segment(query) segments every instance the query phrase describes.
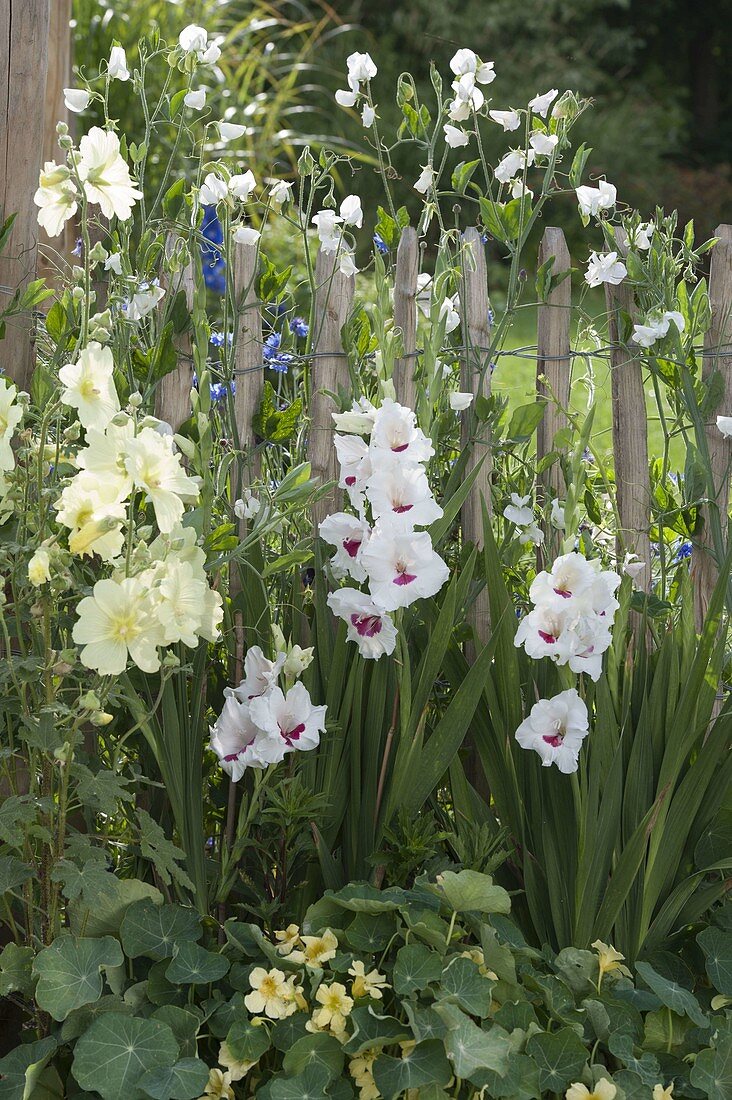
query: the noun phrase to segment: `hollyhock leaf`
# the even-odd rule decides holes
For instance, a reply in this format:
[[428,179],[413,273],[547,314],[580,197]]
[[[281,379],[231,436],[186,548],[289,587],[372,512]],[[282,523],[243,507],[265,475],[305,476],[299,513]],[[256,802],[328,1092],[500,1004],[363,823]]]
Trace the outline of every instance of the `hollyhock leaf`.
[[124,960],[119,943],[110,936],[95,939],[61,935],[51,945],[40,952],[34,961],[33,969],[38,978],[36,997],[39,1006],[58,1021],[64,1020],[70,1011],[97,1000],[102,992],[102,968],[120,966]]
[[283,1069],[289,1075],[293,1076],[305,1073],[309,1067],[320,1067],[327,1072],[329,1081],[337,1077],[343,1068],[344,1054],[342,1045],[334,1036],[326,1034],[310,1034],[299,1039],[285,1054],[283,1061]]
[[0,1060],[0,1097],[4,1100],[23,1100],[31,1094],[34,1084],[57,1046],[57,1041],[50,1036],[32,1043],[20,1045]]
[[432,983],[439,981],[442,974],[442,960],[434,952],[419,944],[410,944],[400,948],[397,954],[393,974],[394,991],[401,995],[408,996],[415,992],[423,990]]
[[470,959],[458,956],[450,961],[442,973],[441,993],[447,999],[454,1002],[471,1015],[485,1018],[490,1012],[492,1001],[492,993],[495,983],[482,975],[474,962]]
[[113,935],[120,939],[120,927],[125,914],[134,903],[147,899],[158,905],[162,904],[163,896],[154,886],[137,879],[118,879],[114,876],[108,875],[112,889],[90,900],[82,898],[70,903],[67,910],[69,918],[70,929],[74,934],[94,936]]
[[349,1017],[354,1032],[343,1048],[350,1057],[370,1048],[390,1046],[399,1042],[408,1040],[412,1037],[407,1026],[393,1017],[381,1015],[369,1005],[355,1007]]
[[697,936],[697,941],[702,948],[705,956],[705,967],[710,980],[718,992],[726,996],[732,996],[732,933],[710,926]]
[[446,871],[438,876],[438,882],[450,906],[457,912],[473,911],[489,914],[498,913],[506,915],[510,912],[510,897],[502,887],[495,885],[490,877],[479,872],[466,869],[459,872]]
[[167,980],[174,984],[206,984],[217,981],[229,971],[229,961],[217,952],[209,951],[197,943],[186,941],[181,944],[165,972]]
[[32,947],[22,946],[9,942],[0,953],[0,999],[13,992],[19,992],[25,996],[32,996],[34,981],[32,971],[32,965],[34,953]]
[[400,1058],[382,1054],[373,1064],[373,1075],[377,1086],[385,1100],[394,1100],[409,1089],[418,1089],[430,1085],[447,1085],[452,1076],[452,1071],[441,1043],[435,1040],[430,1040],[418,1044]]
[[205,1063],[196,1057],[192,1057],[181,1060],[172,1066],[160,1067],[149,1070],[139,1079],[138,1087],[155,1100],[192,1100],[201,1095],[208,1081],[209,1070]]
[[579,1078],[587,1060],[587,1051],[581,1039],[573,1028],[565,1027],[556,1032],[533,1035],[527,1044],[526,1052],[538,1065],[541,1089],[547,1091],[560,1091]]
[[148,1071],[158,1070],[174,1065],[178,1057],[178,1045],[170,1028],[160,1021],[125,1016],[119,1013],[109,1013],[97,1019],[76,1044],[73,1063],[73,1075],[84,1090],[98,1092],[106,1100],[145,1100],[146,1094],[139,1086],[140,1081]]
[[198,940],[201,934],[199,914],[193,909],[173,904],[156,905],[150,899],[143,899],[128,908],[122,921],[120,932],[122,945],[128,958],[136,958],[143,955],[157,961],[172,957],[176,947],[185,942]]
[[15,856],[0,856],[0,895],[8,893],[18,888],[34,874],[31,867],[23,862]]
[[680,1015],[686,1015],[700,1027],[707,1027],[708,1019],[702,1011],[698,1001],[691,992],[676,982],[668,979],[659,973],[647,962],[638,962],[636,966],[636,970],[653,992],[658,996],[662,1003]]

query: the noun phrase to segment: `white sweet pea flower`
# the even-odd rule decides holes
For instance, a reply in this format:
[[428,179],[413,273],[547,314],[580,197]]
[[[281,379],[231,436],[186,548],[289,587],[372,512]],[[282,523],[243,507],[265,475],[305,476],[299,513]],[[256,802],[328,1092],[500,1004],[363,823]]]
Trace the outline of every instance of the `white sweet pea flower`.
[[317,235],[323,251],[327,253],[337,252],[342,240],[342,234],[339,227],[343,219],[329,208],[318,212],[311,219],[315,225]]
[[488,115],[493,121],[502,126],[503,130],[507,132],[515,130],[520,126],[520,116],[518,112],[514,110],[501,111],[499,110],[489,110]]
[[184,105],[194,110],[201,110],[204,108],[206,101],[206,88],[201,88],[196,90],[188,92],[184,97]]
[[428,532],[403,532],[396,530],[389,524],[377,524],[361,559],[368,576],[370,591],[374,601],[387,611],[408,606],[418,598],[428,598],[434,595],[443,587],[449,576],[448,566],[434,550]]
[[565,511],[564,507],[558,498],[554,498],[551,505],[550,520],[552,526],[559,530],[565,530],[566,526]]
[[479,84],[489,84],[495,79],[494,62],[483,63],[473,50],[462,48],[454,54],[450,62],[451,71],[458,77],[466,75],[473,75]]
[[127,67],[127,62],[125,50],[122,46],[116,45],[111,48],[108,64],[108,75],[110,79],[116,79],[124,82],[128,81],[130,77],[130,73]]
[[230,141],[239,139],[246,134],[247,128],[245,125],[232,123],[223,121],[219,121],[218,125],[220,136],[223,141]]
[[579,754],[584,739],[589,731],[587,706],[573,687],[549,699],[539,700],[517,730],[515,736],[520,747],[537,751],[545,768],[555,764],[562,773],[569,774],[577,771]]
[[203,63],[210,64],[215,64],[219,59],[221,55],[221,49],[217,42],[211,42],[199,58]]
[[613,285],[617,285],[623,281],[627,274],[626,266],[618,259],[618,255],[615,251],[605,254],[591,253],[585,275],[585,280],[590,287],[596,287],[606,283]]
[[336,553],[330,560],[333,575],[339,580],[349,576],[359,583],[366,579],[366,573],[360,562],[362,549],[367,545],[371,530],[368,524],[363,520],[343,512],[328,515],[319,525],[319,533],[321,538],[330,545],[336,547]]
[[534,150],[530,149],[526,155],[522,150],[512,150],[504,156],[494,170],[494,175],[497,180],[502,183],[508,183],[526,166],[531,166],[534,162],[536,154]]
[[201,203],[205,206],[214,205],[226,199],[228,195],[228,186],[226,180],[212,171],[206,175],[200,188],[199,195]]
[[373,126],[376,115],[375,108],[366,102],[362,109],[362,126],[367,129]]
[[440,307],[439,316],[439,320],[446,320],[445,331],[446,335],[458,328],[460,324],[460,317],[457,306],[457,296],[453,297],[447,296],[443,301]]
[[61,394],[61,402],[78,410],[79,421],[85,429],[93,427],[103,431],[121,407],[113,379],[114,363],[111,349],[96,342],[91,342],[81,352],[76,362],[67,364],[59,370],[59,380],[64,388]]
[[732,416],[718,415],[716,419],[716,425],[719,431],[727,438],[732,438]]
[[629,576],[635,581],[647,568],[647,563],[639,558],[636,554],[632,553],[626,552],[622,566],[622,572]]
[[233,175],[230,179],[228,185],[229,192],[237,199],[241,201],[247,201],[256,186],[256,180],[252,170],[247,170],[245,173]]
[[155,283],[141,282],[131,299],[123,304],[123,311],[129,321],[138,322],[154,310],[165,294],[165,290]]
[[293,184],[282,180],[274,180],[268,193],[272,205],[278,209],[291,200]]
[[236,500],[233,507],[234,514],[241,520],[247,520],[255,518],[261,507],[261,502],[252,492],[250,488],[244,488],[243,493],[243,497]]
[[356,52],[347,57],[347,68],[349,80],[349,84],[353,81],[360,83],[373,79],[377,74],[377,67],[369,53],[364,52],[362,53]]
[[662,314],[658,314],[647,316],[645,324],[635,324],[632,337],[633,341],[640,346],[649,348],[658,340],[664,338],[668,332],[672,322],[680,334],[685,328],[685,321],[682,314],[677,311],[666,311]]
[[347,226],[353,226],[357,228],[361,228],[363,223],[363,212],[360,198],[355,195],[348,195],[342,202],[340,206],[340,216],[343,224]]
[[559,141],[558,135],[554,134],[552,135],[536,131],[531,134],[529,139],[531,147],[537,155],[546,156],[551,155]]
[[451,148],[456,148],[464,146],[469,143],[469,135],[459,127],[456,127],[450,124],[446,124],[443,126],[446,144]]
[[524,182],[522,178],[518,177],[509,182],[512,198],[520,198],[527,196],[533,199],[534,192]]
[[57,165],[53,162],[46,162],[39,176],[39,186],[34,195],[34,202],[39,208],[37,219],[39,224],[49,236],[58,236],[62,231],[64,225],[77,211],[78,190],[74,182],[69,176],[69,168]]
[[377,660],[382,656],[393,653],[396,643],[397,631],[390,616],[366,594],[352,588],[342,588],[330,594],[327,598],[328,604],[335,615],[348,623],[347,640],[357,643],[361,657]]
[[532,100],[529,101],[528,107],[536,114],[545,118],[549,107],[558,94],[558,89],[552,89],[543,94],[535,96]]
[[129,659],[144,672],[153,673],[159,669],[160,663],[157,648],[162,642],[160,626],[148,593],[139,578],[126,578],[118,582],[112,579],[105,579],[95,582],[92,595],[82,599],[77,608],[78,617],[72,632],[74,642],[83,647],[80,656],[82,664],[104,676],[120,676],[125,670]]
[[334,98],[337,104],[345,108],[350,108],[354,107],[358,99],[359,92],[349,89],[340,89],[335,92]]
[[88,201],[100,205],[103,215],[107,218],[117,217],[121,221],[129,220],[134,203],[143,196],[136,188],[130,175],[128,166],[121,155],[119,138],[115,133],[93,126],[88,133],[82,137],[79,146],[78,170]]
[[598,187],[582,186],[575,189],[580,212],[584,217],[597,216],[600,210],[611,209],[615,205],[617,198],[617,192],[615,186],[600,179]]
[[359,273],[355,261],[355,252],[350,248],[343,246],[340,250],[338,256],[338,269],[345,277],[352,277]]
[[422,194],[426,194],[433,185],[433,181],[436,174],[431,164],[422,167],[421,174],[415,182],[413,188]]
[[520,527],[526,527],[530,525],[534,522],[534,514],[533,509],[529,504],[531,498],[529,495],[525,496],[520,496],[513,492],[510,497],[511,503],[505,507],[502,514],[509,521]]
[[241,225],[234,230],[233,237],[235,242],[251,247],[256,246],[261,237],[261,232],[252,227]]
[[453,411],[460,412],[464,411],[470,407],[474,399],[474,395],[469,392],[458,391],[449,393],[449,403],[450,407]]
[[518,535],[519,542],[523,545],[530,543],[537,546],[542,544],[544,540],[544,532],[540,529],[536,523],[531,523],[525,527],[519,528]]
[[456,101],[467,106],[468,110],[479,111],[483,105],[485,100],[484,94],[476,85],[476,78],[474,74],[469,73],[459,77],[452,85]]
[[629,242],[630,246],[638,250],[644,251],[651,248],[652,238],[655,228],[653,221],[646,223],[642,223],[629,235]]
[[122,276],[122,254],[118,252],[109,254],[104,263],[104,271],[111,271],[118,276]]
[[67,109],[74,113],[82,113],[88,106],[92,95],[85,89],[63,88],[64,98],[64,103]]
[[206,50],[208,41],[208,33],[204,28],[194,24],[190,24],[179,33],[178,43],[181,49],[187,53],[194,53],[198,54]]

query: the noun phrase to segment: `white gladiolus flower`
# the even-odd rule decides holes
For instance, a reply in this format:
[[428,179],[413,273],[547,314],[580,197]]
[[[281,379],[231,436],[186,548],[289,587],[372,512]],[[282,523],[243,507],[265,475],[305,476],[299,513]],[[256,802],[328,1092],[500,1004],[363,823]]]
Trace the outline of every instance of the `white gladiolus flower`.
[[206,175],[200,188],[199,195],[201,203],[205,206],[214,205],[226,199],[228,195],[228,186],[226,181],[220,176],[213,172],[211,172]]
[[347,58],[347,66],[349,82],[354,81],[361,83],[374,78],[378,73],[377,67],[370,55],[371,54],[355,52]]
[[611,209],[616,204],[617,192],[615,186],[601,179],[597,187],[583,186],[576,188],[576,194],[580,212],[584,217],[597,216],[600,210]]
[[151,428],[143,428],[136,436],[128,441],[126,449],[125,465],[135,487],[145,493],[153,506],[158,527],[162,533],[170,532],[183,515],[185,502],[195,502],[200,494],[198,484],[186,475],[181,465],[179,454],[175,453],[171,436],[163,436]]
[[120,675],[126,669],[128,658],[144,672],[152,673],[157,671],[160,664],[157,648],[161,643],[160,627],[152,611],[148,593],[138,578],[126,578],[119,582],[111,579],[100,580],[94,585],[93,595],[83,598],[77,607],[78,617],[71,634],[75,643],[83,646],[80,657],[83,664],[103,675]]
[[254,646],[249,648],[246,654],[244,664],[244,678],[238,686],[233,688],[227,688],[223,691],[225,696],[232,695],[241,703],[248,703],[253,699],[270,691],[277,686],[278,677],[283,668],[286,658],[286,653],[279,651],[274,661],[265,657],[260,646]]
[[646,319],[646,324],[635,324],[632,337],[633,341],[640,346],[648,348],[652,346],[656,341],[666,337],[672,322],[680,334],[685,328],[685,321],[682,314],[677,311],[667,311],[662,314],[651,315]]
[[127,62],[125,50],[122,46],[116,45],[111,48],[107,71],[110,79],[116,79],[124,82],[128,81],[130,77],[130,73],[127,67]]
[[441,589],[449,575],[448,566],[434,550],[428,532],[396,532],[391,525],[376,525],[367,546],[362,553],[361,559],[368,576],[371,594],[374,600],[387,611],[408,606],[417,599],[431,597]]
[[450,124],[446,124],[443,126],[446,144],[451,148],[456,148],[464,146],[469,143],[469,135],[459,127],[456,127]]
[[518,526],[523,527],[530,525],[534,522],[534,515],[533,508],[529,506],[530,496],[528,495],[522,497],[512,492],[510,499],[511,503],[506,506],[502,514],[508,520]]
[[129,321],[138,322],[154,310],[166,293],[155,281],[151,283],[141,282],[130,300],[123,304],[123,310]]
[[272,205],[278,208],[289,202],[292,196],[292,192],[293,184],[281,180],[277,180],[272,183],[268,194]]
[[11,444],[12,437],[15,429],[23,418],[23,410],[21,406],[14,403],[18,392],[16,386],[10,383],[4,378],[0,376],[0,473],[13,470],[15,465],[15,459]]
[[351,410],[345,413],[333,413],[332,416],[336,429],[340,431],[361,434],[369,434],[372,429],[377,409],[366,399],[362,398],[358,401],[354,401]]
[[77,210],[78,191],[74,182],[69,176],[69,170],[64,166],[57,165],[53,162],[46,162],[39,176],[39,186],[34,195],[34,203],[40,208],[37,217],[39,223],[49,236],[59,236],[66,221],[73,217]]
[[343,512],[328,515],[319,525],[319,533],[321,538],[330,545],[336,547],[336,552],[330,561],[333,576],[340,580],[349,575],[358,582],[366,580],[366,573],[360,562],[362,549],[367,545],[371,531],[369,525],[363,520]]
[[233,236],[235,242],[248,246],[256,246],[261,236],[261,232],[249,226],[242,226],[237,227],[234,231]]
[[364,128],[370,128],[374,123],[376,115],[374,107],[367,103],[365,103],[362,109],[362,124]]
[[435,454],[434,449],[431,442],[417,426],[415,411],[386,398],[373,414],[371,442],[375,451],[383,450],[399,455],[413,462],[424,463]]
[[442,517],[443,511],[433,498],[425,472],[421,465],[410,463],[401,456],[395,455],[388,461],[379,461],[366,483],[365,490],[374,518],[394,530],[428,525]]
[[220,136],[223,141],[230,141],[239,139],[246,134],[248,128],[244,125],[231,123],[230,122],[220,121],[218,125]]
[[435,177],[436,173],[431,165],[422,166],[421,174],[415,182],[413,186],[415,190],[422,194],[426,194],[429,189],[433,186],[433,181]]
[[539,131],[531,133],[529,140],[531,147],[537,155],[546,156],[551,155],[559,141],[558,135],[555,134],[551,135]]
[[628,272],[625,266],[618,258],[618,254],[614,251],[606,254],[591,253],[584,279],[590,287],[596,287],[606,283],[616,286],[624,280]]
[[547,112],[550,105],[558,94],[558,89],[552,89],[542,95],[538,95],[529,101],[528,107],[536,114],[542,117],[546,117]]
[[127,165],[120,153],[119,137],[114,133],[97,127],[93,127],[80,141],[78,170],[88,201],[100,205],[103,215],[107,218],[117,217],[122,221],[129,220],[134,203],[143,196],[135,187]]
[[231,194],[237,199],[241,201],[247,201],[256,186],[256,180],[252,170],[247,170],[245,173],[232,176],[229,181],[228,188]]
[[545,767],[555,764],[562,773],[569,774],[577,771],[579,754],[584,739],[589,731],[587,706],[573,687],[549,699],[541,699],[533,706],[529,715],[521,724],[514,735],[521,748],[530,749],[538,753]]
[[313,706],[309,693],[302,683],[297,682],[285,695],[279,687],[274,687],[268,694],[259,696],[252,699],[249,707],[252,720],[258,728],[275,740],[279,737],[284,744],[286,752],[294,750],[309,750],[318,747],[320,733],[325,732],[325,719],[327,708],[323,706]]
[[104,271],[111,271],[118,276],[122,276],[122,254],[118,252],[110,254],[104,262]]
[[340,206],[340,216],[344,225],[361,228],[363,223],[363,212],[360,198],[355,195],[348,195],[342,202]]
[[564,507],[556,497],[552,502],[550,517],[550,519],[552,526],[559,530],[565,530],[566,527],[566,523]]
[[357,643],[361,657],[378,660],[383,654],[390,655],[395,649],[397,632],[392,620],[373,600],[370,596],[355,589],[343,588],[330,594],[327,598],[328,604],[335,615],[345,621],[348,625],[347,640]]
[[512,131],[517,129],[520,124],[520,116],[518,112],[514,110],[501,111],[499,110],[489,110],[488,115],[493,121],[502,126],[504,131]]
[[39,547],[33,554],[28,563],[27,573],[30,584],[35,587],[39,587],[51,579],[50,568],[50,558],[49,551],[44,547]]
[[204,108],[206,101],[206,88],[202,88],[188,92],[184,97],[184,104],[191,109],[200,111]]
[[81,352],[76,362],[63,366],[59,372],[59,379],[64,387],[61,396],[61,402],[78,410],[79,419],[84,429],[95,428],[103,430],[120,409],[119,400],[113,379],[114,363],[111,349],[96,342],[91,342]]
[[67,109],[74,113],[82,113],[88,106],[92,95],[85,89],[63,88],[64,98],[64,103]]
[[308,647],[304,649],[296,644],[289,649],[283,668],[283,672],[287,680],[292,680],[300,677],[305,670],[311,665],[314,659],[314,647]]
[[240,780],[248,767],[262,769],[284,758],[286,745],[266,735],[252,722],[249,703],[243,703],[231,694],[226,697],[222,711],[213,727],[210,727],[210,746],[219,758],[220,767],[236,782]]
[[470,392],[457,391],[449,393],[449,403],[450,407],[453,411],[460,412],[464,411],[470,407],[474,399],[474,394]]
[[732,438],[732,416],[718,415],[716,419],[716,425],[719,431],[727,438]]
[[195,53],[197,54],[206,50],[208,41],[208,34],[206,30],[198,25],[192,24],[183,29],[179,34],[178,43],[181,49],[188,53]]

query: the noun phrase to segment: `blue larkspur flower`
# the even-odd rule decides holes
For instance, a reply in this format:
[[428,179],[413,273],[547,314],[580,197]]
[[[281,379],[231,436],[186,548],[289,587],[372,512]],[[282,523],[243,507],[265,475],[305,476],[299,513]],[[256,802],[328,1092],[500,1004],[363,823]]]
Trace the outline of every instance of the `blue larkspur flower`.
[[206,243],[202,243],[200,248],[204,281],[208,289],[217,294],[224,295],[226,287],[226,265],[220,250],[215,246],[223,244],[223,228],[219,219],[214,204],[203,207],[204,213],[201,229],[201,233]]
[[281,353],[281,354],[271,357],[266,364],[269,368],[280,373],[287,373],[290,365],[294,359],[294,355],[287,353]]
[[377,250],[380,254],[384,255],[388,254],[389,250],[388,246],[379,233],[374,233],[373,237],[373,241],[375,245]]
[[212,331],[210,335],[210,344],[215,347],[219,348],[224,346],[225,341],[230,346],[233,344],[233,333],[224,334],[223,332],[216,331]]
[[307,337],[309,331],[309,327],[306,321],[300,317],[294,317],[289,324],[290,331],[295,335],[302,338]]
[[210,384],[210,393],[211,399],[215,402],[221,402],[225,400],[229,392],[233,395],[236,391],[236,386],[233,379],[231,383],[219,382]]
[[81,257],[83,254],[83,242],[82,238],[77,238],[75,246],[71,253],[72,256]]
[[676,551],[675,557],[678,562],[692,556],[692,545],[690,542],[682,541]]
[[265,339],[263,347],[263,355],[266,362],[277,355],[280,347],[282,338],[281,333],[277,332],[272,332]]

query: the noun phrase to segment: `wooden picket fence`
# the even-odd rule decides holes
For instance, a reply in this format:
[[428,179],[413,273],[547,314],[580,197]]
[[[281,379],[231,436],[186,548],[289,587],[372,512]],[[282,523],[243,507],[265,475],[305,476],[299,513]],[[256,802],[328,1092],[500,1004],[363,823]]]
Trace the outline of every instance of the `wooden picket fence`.
[[[0,210],[17,212],[9,247],[0,258],[0,294],[7,294],[45,271],[38,249],[38,230],[33,195],[43,160],[57,157],[55,123],[64,117],[62,88],[70,81],[69,24],[72,0],[5,0],[0,3],[0,164]],[[640,353],[618,341],[617,311],[635,312],[631,288],[622,284],[606,289],[609,316],[614,462],[620,524],[619,547],[649,562],[651,501],[646,407]],[[705,521],[694,547],[692,570],[698,623],[702,618],[718,573],[710,535],[709,509],[718,509],[726,542],[732,445],[716,428],[716,411],[732,414],[732,225],[721,225],[715,233],[720,239],[712,254],[710,286],[712,321],[703,354],[703,377],[719,370],[724,383],[724,398],[704,429],[716,489],[701,509]],[[314,354],[308,370],[309,458],[314,476],[325,482],[336,481],[331,394],[349,385],[341,332],[352,308],[355,282],[334,268],[334,257],[319,253],[316,268],[317,291]],[[239,445],[247,457],[247,476],[254,482],[260,471],[252,424],[263,389],[262,320],[256,293],[257,250],[238,244],[232,273],[237,309],[235,412]],[[487,254],[476,229],[465,232],[461,285],[462,350],[461,390],[490,395],[491,375],[486,353],[489,343]],[[547,302],[537,307],[537,395],[553,394],[561,405],[568,406],[573,352],[570,339],[571,285],[568,278],[552,289]],[[394,381],[398,399],[413,408],[415,401],[417,286],[419,256],[417,232],[407,227],[400,237],[394,272],[394,322],[402,333],[404,355],[395,363]],[[464,540],[480,545],[483,531],[482,507],[491,508],[491,443],[470,410],[462,414],[462,445],[469,448],[467,475],[481,463],[472,494],[464,504],[461,519]],[[31,319],[11,318],[0,351],[0,361],[7,374],[27,390],[33,367],[33,331]],[[177,427],[187,416],[191,381],[190,346],[180,345],[180,369],[163,380],[156,401],[157,414]],[[569,269],[570,258],[562,230],[546,228],[539,250],[538,265],[553,257],[555,275]],[[550,400],[538,430],[538,457],[550,452],[564,416]],[[483,591],[472,611],[478,638],[485,640],[490,630],[487,596]],[[564,496],[561,469],[556,463],[542,476],[547,493]],[[315,524],[336,507],[339,495],[335,486],[313,507]],[[189,269],[178,274],[176,284],[192,302],[193,272]],[[19,135],[42,135],[42,141],[19,139]],[[651,569],[647,569],[639,580],[648,586]],[[68,240],[58,250],[68,253]]]

